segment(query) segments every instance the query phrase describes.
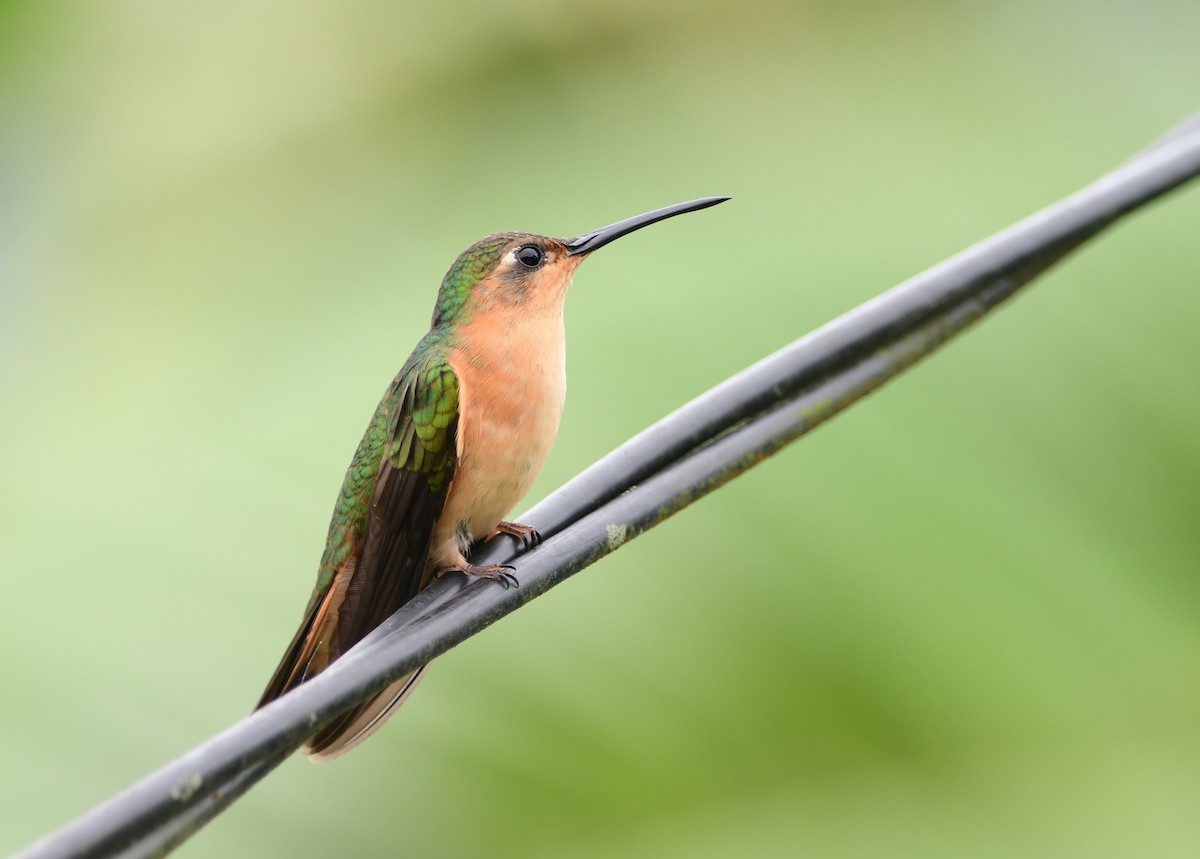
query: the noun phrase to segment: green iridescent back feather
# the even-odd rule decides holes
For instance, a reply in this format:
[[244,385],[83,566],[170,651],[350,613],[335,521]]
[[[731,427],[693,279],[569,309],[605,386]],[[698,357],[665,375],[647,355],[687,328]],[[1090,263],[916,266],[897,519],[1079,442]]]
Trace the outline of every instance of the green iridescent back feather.
[[330,584],[336,571],[360,545],[385,455],[395,468],[423,474],[432,492],[442,492],[452,475],[455,455],[448,428],[458,415],[459,380],[445,358],[446,338],[429,333],[391,384],[371,420],[348,469],[336,503],[313,597],[314,603]]

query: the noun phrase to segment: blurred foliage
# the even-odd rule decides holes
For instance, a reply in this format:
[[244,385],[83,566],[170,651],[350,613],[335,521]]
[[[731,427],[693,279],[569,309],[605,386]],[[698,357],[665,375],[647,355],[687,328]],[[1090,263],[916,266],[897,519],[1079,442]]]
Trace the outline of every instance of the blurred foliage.
[[[0,853],[19,848],[245,714],[265,683],[306,601],[340,475],[379,395],[426,325],[439,277],[459,250],[491,230],[522,229],[570,235],[676,200],[724,192],[735,202],[631,236],[583,267],[568,303],[570,396],[558,445],[534,494],[541,495],[671,408],[816,325],[1087,182],[1197,108],[1199,5],[1179,2],[838,4],[668,0],[657,3],[157,3],[122,0],[106,4],[0,3],[0,558],[5,597]],[[1194,856],[1200,848],[1200,459],[1198,194],[1191,190],[1107,235],[959,343],[797,446],[441,660],[404,712],[362,750],[325,768],[292,760],[179,852],[181,856]]]

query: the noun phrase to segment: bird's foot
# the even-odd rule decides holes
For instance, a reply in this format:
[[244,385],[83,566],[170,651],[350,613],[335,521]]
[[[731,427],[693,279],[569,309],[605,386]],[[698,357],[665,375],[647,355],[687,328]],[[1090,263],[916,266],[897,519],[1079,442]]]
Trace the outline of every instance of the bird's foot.
[[454,568],[472,578],[482,578],[500,582],[506,588],[519,586],[519,582],[513,574],[515,567],[509,564],[491,564],[481,566],[465,562],[461,565]]
[[524,551],[532,548],[541,542],[541,535],[534,527],[516,522],[502,521],[486,536],[485,541],[489,541],[500,535],[506,535],[514,538],[520,544],[520,548]]

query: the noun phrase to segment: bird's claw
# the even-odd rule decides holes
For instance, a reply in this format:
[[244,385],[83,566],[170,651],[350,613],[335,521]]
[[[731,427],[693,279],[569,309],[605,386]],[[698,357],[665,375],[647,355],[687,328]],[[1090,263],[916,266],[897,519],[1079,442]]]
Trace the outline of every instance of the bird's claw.
[[519,582],[514,573],[516,568],[510,564],[493,564],[481,566],[468,563],[458,569],[469,577],[487,579],[497,581],[506,589],[513,587],[519,587]]
[[534,527],[516,522],[501,521],[485,539],[489,541],[500,535],[506,535],[514,538],[519,544],[522,551],[528,550],[539,544],[542,539],[541,535]]

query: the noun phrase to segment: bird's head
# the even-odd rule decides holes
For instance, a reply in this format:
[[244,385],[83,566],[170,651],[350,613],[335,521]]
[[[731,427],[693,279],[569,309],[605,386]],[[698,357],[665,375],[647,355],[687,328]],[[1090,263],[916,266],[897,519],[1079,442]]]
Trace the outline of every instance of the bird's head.
[[434,327],[454,322],[476,312],[507,307],[518,312],[560,307],[575,270],[590,253],[627,234],[673,216],[709,207],[725,201],[729,197],[709,197],[656,210],[566,240],[529,233],[497,233],[480,240],[460,254],[443,279],[433,320]]

